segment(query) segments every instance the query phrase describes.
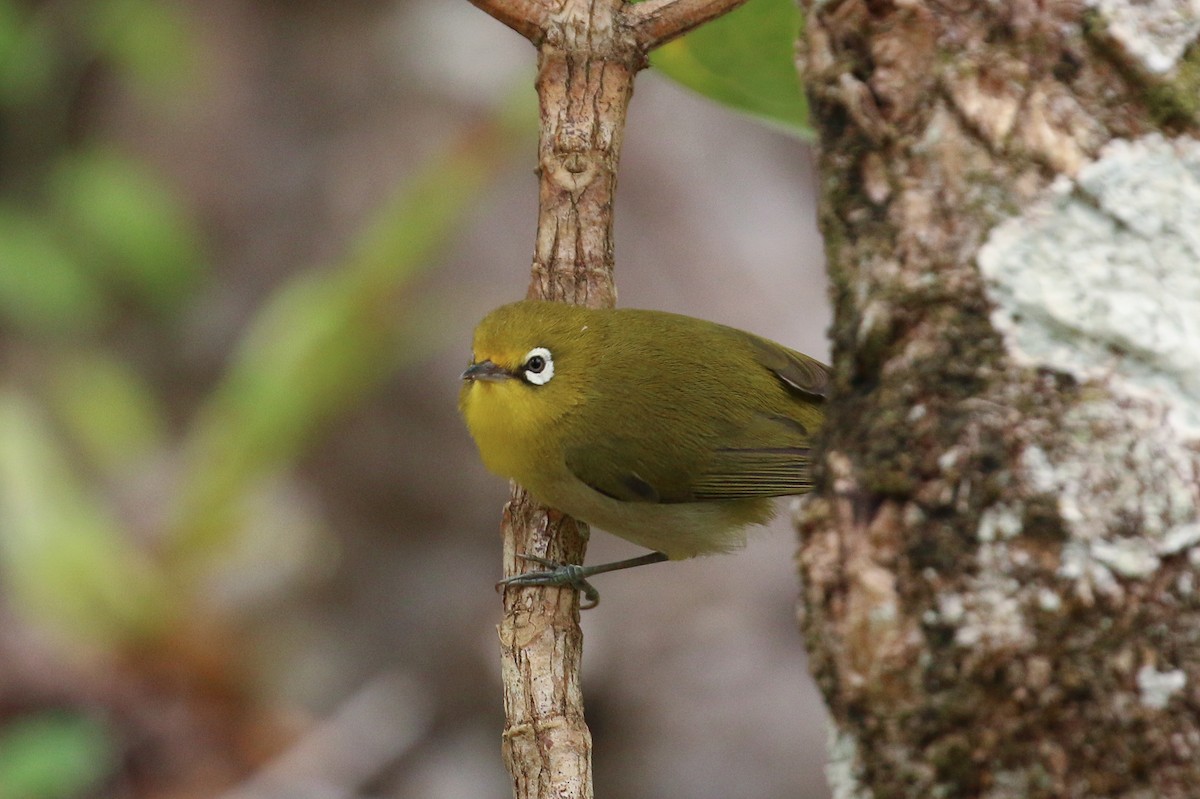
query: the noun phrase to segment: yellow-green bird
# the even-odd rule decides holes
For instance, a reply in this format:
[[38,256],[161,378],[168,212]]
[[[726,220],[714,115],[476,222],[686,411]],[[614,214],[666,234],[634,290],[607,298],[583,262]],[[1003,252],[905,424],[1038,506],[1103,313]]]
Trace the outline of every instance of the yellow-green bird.
[[777,497],[810,491],[810,447],[823,418],[830,370],[815,359],[755,335],[708,321],[659,311],[628,309],[590,309],[554,302],[526,300],[502,306],[485,317],[475,330],[471,363],[462,375],[460,409],[487,469],[517,482],[544,504],[652,550],[647,556],[593,567],[554,564],[526,554],[522,556],[551,567],[503,581],[515,585],[571,585],[584,592],[593,605],[598,597],[585,578],[619,568],[730,550],[743,545],[746,526],[768,522]]

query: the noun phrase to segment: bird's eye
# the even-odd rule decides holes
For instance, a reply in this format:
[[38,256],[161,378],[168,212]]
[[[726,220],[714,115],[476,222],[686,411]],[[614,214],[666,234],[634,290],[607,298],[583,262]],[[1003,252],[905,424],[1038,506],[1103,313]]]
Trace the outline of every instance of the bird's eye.
[[523,375],[526,382],[536,385],[545,385],[554,375],[554,365],[550,350],[539,346],[527,353],[524,359]]

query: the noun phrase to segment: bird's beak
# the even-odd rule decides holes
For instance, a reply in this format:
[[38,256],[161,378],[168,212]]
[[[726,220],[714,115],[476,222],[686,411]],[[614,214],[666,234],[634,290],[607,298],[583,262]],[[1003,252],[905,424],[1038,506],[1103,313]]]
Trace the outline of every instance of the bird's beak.
[[480,362],[471,364],[461,375],[462,380],[496,382],[511,379],[513,375],[509,371],[489,360],[485,360]]

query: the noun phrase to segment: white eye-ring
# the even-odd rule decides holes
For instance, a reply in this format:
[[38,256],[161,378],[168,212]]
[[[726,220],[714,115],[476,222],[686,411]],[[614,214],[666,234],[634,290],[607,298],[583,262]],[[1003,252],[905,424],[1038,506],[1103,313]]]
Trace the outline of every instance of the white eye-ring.
[[526,381],[535,385],[545,385],[554,377],[554,365],[551,353],[547,348],[537,347],[528,352],[523,360],[522,373]]

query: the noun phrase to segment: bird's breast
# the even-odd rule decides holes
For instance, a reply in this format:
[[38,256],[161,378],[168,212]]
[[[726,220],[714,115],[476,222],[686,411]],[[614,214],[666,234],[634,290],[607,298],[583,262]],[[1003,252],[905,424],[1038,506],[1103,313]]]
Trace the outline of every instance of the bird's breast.
[[470,387],[462,402],[463,416],[484,464],[491,472],[527,485],[538,482],[538,475],[547,471],[557,474],[558,470],[565,471],[560,453],[555,457],[553,430],[544,425],[517,398],[503,392],[509,389],[522,389],[518,386],[477,384]]

